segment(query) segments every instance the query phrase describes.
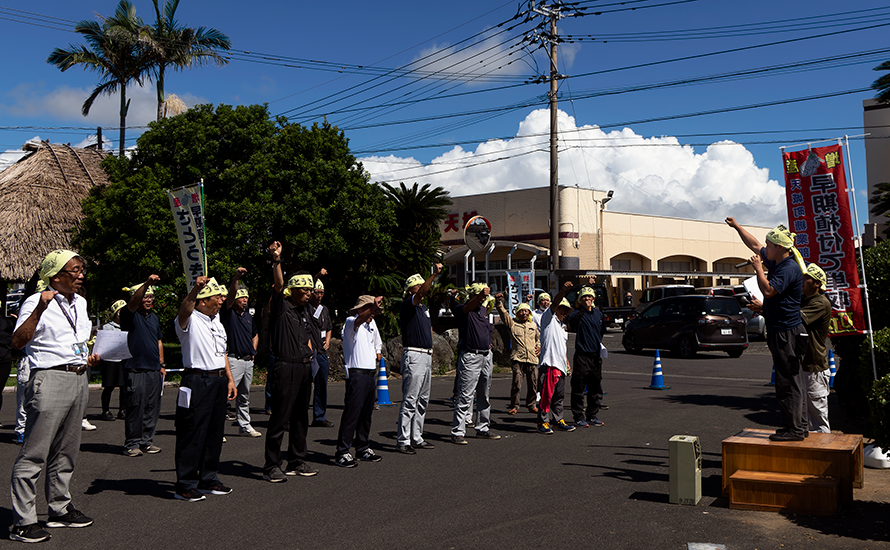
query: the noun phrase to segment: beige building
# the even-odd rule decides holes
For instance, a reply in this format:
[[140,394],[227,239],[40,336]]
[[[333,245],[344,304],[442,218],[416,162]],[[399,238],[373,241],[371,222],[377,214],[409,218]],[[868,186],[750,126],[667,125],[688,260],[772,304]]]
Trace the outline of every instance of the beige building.
[[[494,289],[503,290],[506,282],[505,270],[535,270],[535,287],[555,291],[557,277],[588,274],[609,278],[612,285],[623,293],[629,289],[638,297],[641,290],[651,285],[687,282],[699,286],[739,283],[754,274],[750,266],[738,269],[734,266],[752,256],[750,250],[742,244],[735,230],[722,223],[608,211],[609,194],[605,191],[560,186],[560,271],[555,275],[549,272],[549,187],[453,197],[449,217],[440,226],[442,245],[453,283],[461,284],[470,279],[487,280]],[[484,216],[491,224],[491,245],[486,251],[473,253],[463,242],[463,229],[467,221],[475,215]],[[762,241],[771,227],[745,226]]]
[[[890,142],[886,138],[890,132],[890,104],[882,104],[873,99],[863,100],[863,112],[864,132],[871,134],[870,139],[865,139],[868,202],[870,211],[872,204],[871,197],[878,184],[885,182],[890,182]],[[868,223],[877,223],[877,237],[882,238],[888,238],[884,232],[888,226],[886,216],[877,217],[869,212]]]

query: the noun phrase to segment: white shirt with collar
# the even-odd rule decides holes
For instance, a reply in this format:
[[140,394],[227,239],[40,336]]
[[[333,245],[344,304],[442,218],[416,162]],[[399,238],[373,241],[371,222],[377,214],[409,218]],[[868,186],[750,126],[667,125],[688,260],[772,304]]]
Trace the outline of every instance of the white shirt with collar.
[[[65,365],[86,365],[88,353],[87,341],[90,339],[92,326],[88,315],[85,298],[75,293],[71,302],[61,294],[57,294],[48,304],[37,324],[33,339],[23,348],[23,352],[28,358],[31,369],[43,369]],[[41,293],[35,293],[26,299],[21,307],[15,328],[17,329],[32,315],[40,300]],[[55,290],[51,286],[47,290]]]
[[218,314],[211,318],[195,309],[190,316],[186,329],[182,329],[177,317],[173,320],[176,334],[181,344],[183,367],[189,369],[211,370],[224,369],[226,364],[227,336]]
[[378,344],[381,340],[376,324],[372,319],[369,323],[364,323],[355,331],[356,316],[348,317],[342,330],[344,359],[347,369],[376,369],[376,359]]

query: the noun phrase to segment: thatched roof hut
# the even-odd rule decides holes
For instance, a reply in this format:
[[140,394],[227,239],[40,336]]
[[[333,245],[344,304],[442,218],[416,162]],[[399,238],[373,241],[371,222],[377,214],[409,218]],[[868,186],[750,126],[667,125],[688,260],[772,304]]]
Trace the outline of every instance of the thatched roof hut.
[[83,218],[81,203],[93,186],[108,184],[108,178],[99,163],[110,153],[91,149],[79,149],[66,145],[43,143],[37,145],[27,144],[26,148],[34,151],[0,174],[0,267],[0,279],[11,281],[27,281],[48,252],[61,248],[71,248],[71,229],[79,224]]

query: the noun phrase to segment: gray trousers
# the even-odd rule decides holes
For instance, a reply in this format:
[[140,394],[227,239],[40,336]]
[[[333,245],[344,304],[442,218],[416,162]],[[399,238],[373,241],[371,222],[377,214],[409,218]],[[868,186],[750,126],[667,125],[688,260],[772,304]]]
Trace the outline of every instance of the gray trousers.
[[425,413],[429,403],[431,382],[431,354],[405,350],[402,356],[401,364],[402,390],[403,397],[399,412],[398,429],[398,445],[420,444],[424,441],[423,436]]
[[830,374],[828,370],[816,372],[803,372],[805,380],[806,394],[806,409],[807,417],[804,425],[807,426],[810,432],[821,433],[831,433],[828,415],[828,398],[830,391]]
[[237,396],[235,401],[237,420],[240,429],[245,430],[251,426],[251,420],[249,410],[249,396],[253,375],[253,362],[239,359],[229,356],[229,362],[233,378],[237,391]]
[[163,384],[163,379],[159,371],[137,372],[125,369],[126,416],[125,421],[125,448],[130,449],[147,447],[152,443],[160,412],[160,395]]
[[452,436],[464,436],[466,432],[465,427],[472,411],[474,394],[475,393],[477,418],[475,424],[475,432],[486,432],[489,428],[491,407],[489,399],[493,361],[492,351],[484,355],[470,352],[461,352],[458,363],[458,399],[455,405],[453,421],[451,432]]
[[37,523],[36,502],[36,484],[45,466],[45,496],[51,517],[64,515],[71,500],[69,488],[80,446],[83,414],[88,400],[88,379],[86,375],[54,370],[33,369],[25,391],[26,422],[24,443],[13,465],[10,487],[14,525],[19,526]]

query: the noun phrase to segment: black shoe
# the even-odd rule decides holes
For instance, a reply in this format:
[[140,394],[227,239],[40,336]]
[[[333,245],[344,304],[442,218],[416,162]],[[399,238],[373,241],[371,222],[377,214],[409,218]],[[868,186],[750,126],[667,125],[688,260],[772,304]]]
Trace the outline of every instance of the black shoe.
[[291,467],[290,465],[285,471],[285,475],[290,476],[298,476],[296,475],[307,477],[318,475],[318,471],[313,468],[305,462],[301,462]]
[[312,427],[317,427],[330,428],[335,426],[336,425],[332,422],[328,420],[324,420],[320,421],[314,421],[309,425]]
[[432,444],[427,442],[428,441],[424,441],[418,444],[412,444],[413,449],[425,449],[427,450],[436,448],[434,447],[436,446]]
[[125,411],[121,411],[123,410],[119,411],[116,417],[118,419],[125,419],[126,417]]
[[786,431],[782,431],[776,433],[769,436],[770,441],[779,442],[787,442],[802,441],[804,440],[804,436],[797,435],[791,432]]
[[264,473],[263,479],[272,483],[280,483],[287,482],[287,477],[278,468],[274,468],[272,471]]
[[412,455],[416,454],[416,451],[409,445],[403,445],[399,444],[398,446],[397,444],[397,451],[400,453],[405,454]]
[[183,500],[189,502],[195,502],[204,500],[207,498],[197,489],[190,489],[180,492],[176,492],[174,496],[176,499]]
[[77,528],[91,526],[93,522],[93,520],[74,508],[70,502],[66,509],[66,513],[61,516],[49,516],[45,526],[51,528],[68,527]]
[[475,437],[478,438],[493,440],[500,440],[501,436],[493,433],[489,430],[484,430],[486,431],[476,432]]
[[453,435],[451,438],[452,443],[460,445],[468,445],[468,443],[464,437],[462,436]]
[[104,411],[100,417],[101,420],[106,421],[115,421],[115,418],[113,414],[109,411]]
[[353,468],[357,466],[357,462],[350,453],[345,453],[335,458],[335,462],[338,466],[346,468]]
[[10,530],[9,539],[11,540],[29,543],[39,543],[50,539],[51,535],[36,523],[28,525],[20,526],[13,526]]
[[380,462],[383,457],[377,454],[371,449],[367,449],[358,454],[358,460],[362,461],[371,462]]
[[204,488],[199,487],[198,491],[202,494],[221,495],[226,495],[231,493],[232,489],[226,486],[219,482],[216,482]]

